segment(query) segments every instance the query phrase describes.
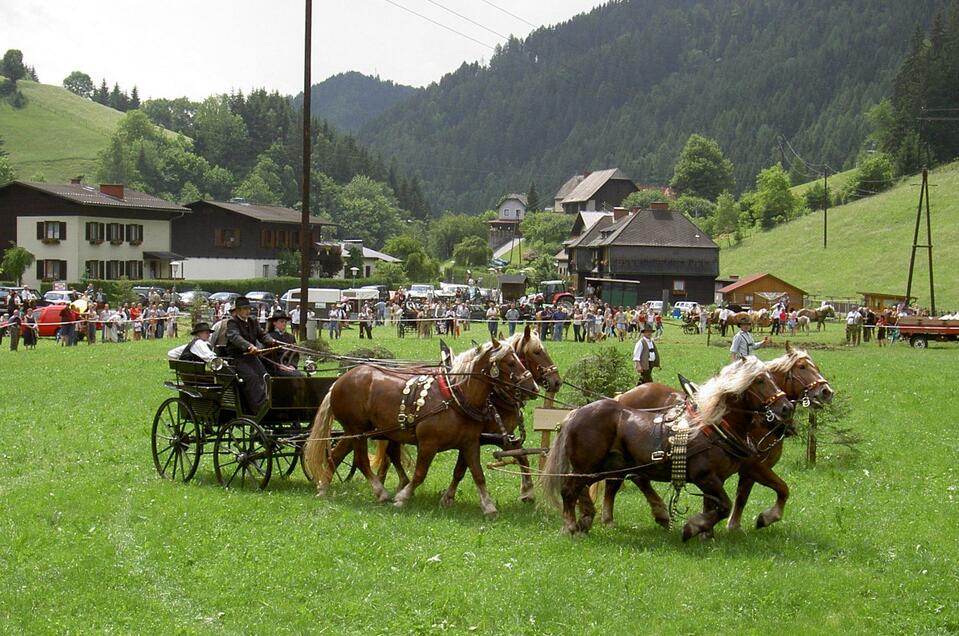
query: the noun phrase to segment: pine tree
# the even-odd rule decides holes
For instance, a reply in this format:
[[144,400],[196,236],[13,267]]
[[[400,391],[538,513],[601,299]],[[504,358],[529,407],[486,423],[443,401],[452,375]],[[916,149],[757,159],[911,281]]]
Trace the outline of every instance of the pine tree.
[[94,93],[93,100],[100,104],[107,105],[109,100],[110,93],[105,78],[103,78],[100,86]]
[[130,94],[129,99],[129,109],[139,109],[141,105],[137,87],[138,86],[134,85]]
[[535,183],[531,181],[527,195],[527,211],[531,212],[540,211],[541,207],[539,196],[536,190]]
[[112,108],[119,110],[123,110],[123,95],[117,82],[113,88],[109,95],[107,104]]

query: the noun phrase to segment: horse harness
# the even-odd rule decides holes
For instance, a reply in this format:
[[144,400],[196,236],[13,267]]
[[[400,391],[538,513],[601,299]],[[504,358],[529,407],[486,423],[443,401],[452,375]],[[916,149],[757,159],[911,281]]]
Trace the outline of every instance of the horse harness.
[[[483,409],[474,408],[465,403],[461,392],[457,386],[451,385],[444,370],[435,375],[415,375],[407,380],[402,393],[397,418],[399,426],[406,430],[414,429],[419,422],[431,416],[448,409],[454,407],[467,417],[481,422],[488,418],[491,407],[488,400]],[[427,398],[434,383],[436,384],[443,399],[431,409],[423,411]]]

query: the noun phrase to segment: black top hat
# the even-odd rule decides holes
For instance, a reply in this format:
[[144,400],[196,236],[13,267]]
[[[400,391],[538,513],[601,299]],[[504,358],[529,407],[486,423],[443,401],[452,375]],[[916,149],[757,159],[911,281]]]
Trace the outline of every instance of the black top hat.
[[212,330],[210,326],[207,322],[202,321],[195,324],[192,329],[191,335],[196,335],[202,332],[211,332]]
[[641,329],[642,333],[655,331],[654,330],[653,326],[649,323],[645,323]]
[[290,316],[282,309],[276,309],[269,318],[270,321],[283,320],[290,320]]
[[246,296],[240,296],[235,299],[233,307],[235,310],[252,307],[250,301]]

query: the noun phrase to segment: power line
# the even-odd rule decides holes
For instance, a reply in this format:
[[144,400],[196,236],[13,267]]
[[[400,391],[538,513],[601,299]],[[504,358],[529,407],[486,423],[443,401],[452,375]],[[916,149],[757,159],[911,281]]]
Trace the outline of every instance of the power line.
[[383,0],[386,2],[409,13],[460,36],[495,51],[495,47],[470,36],[464,33],[415,11],[409,8],[399,4],[393,0]]
[[473,24],[502,39],[508,39],[508,36],[499,33],[474,20],[447,7],[434,0],[427,0],[428,2],[456,16]]
[[505,14],[510,16],[534,28],[538,28],[539,25],[537,25],[503,8],[496,5],[488,0],[481,0],[486,4],[500,11]]

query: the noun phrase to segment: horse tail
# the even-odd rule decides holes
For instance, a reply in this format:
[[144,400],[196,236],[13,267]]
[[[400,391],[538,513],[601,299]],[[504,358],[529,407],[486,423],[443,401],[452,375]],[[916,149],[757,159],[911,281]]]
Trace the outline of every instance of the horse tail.
[[334,418],[331,406],[332,386],[325,396],[316,415],[308,438],[303,448],[302,459],[307,470],[314,478],[318,495],[323,495],[332,479],[332,469],[330,465],[331,436],[332,423]]
[[378,440],[376,443],[376,452],[371,456],[370,461],[371,468],[374,473],[378,472],[380,467],[389,461],[387,454],[387,450],[389,441],[385,440]]
[[543,473],[540,477],[540,485],[544,492],[547,501],[555,507],[561,507],[561,488],[566,479],[565,475],[570,472],[571,468],[567,446],[570,427],[568,425],[574,412],[573,410],[560,425],[560,429],[555,441],[549,450]]

